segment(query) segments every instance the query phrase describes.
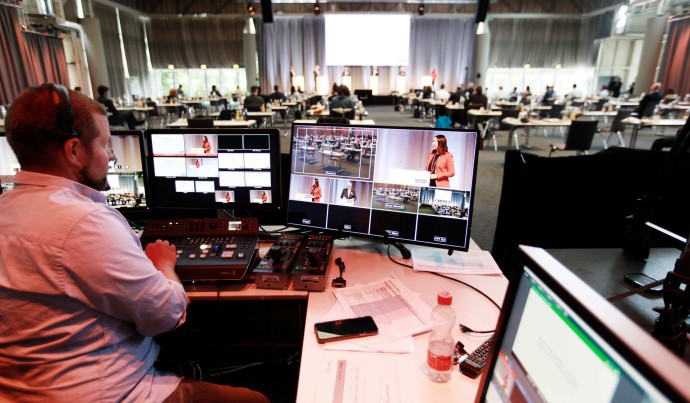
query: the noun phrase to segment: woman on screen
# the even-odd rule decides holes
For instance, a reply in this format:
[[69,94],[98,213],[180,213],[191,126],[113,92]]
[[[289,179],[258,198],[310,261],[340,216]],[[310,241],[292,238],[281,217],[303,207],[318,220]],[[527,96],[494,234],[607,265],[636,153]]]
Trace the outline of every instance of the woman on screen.
[[227,203],[232,202],[232,197],[230,193],[231,192],[226,192],[225,197]]
[[319,184],[318,178],[314,178],[313,184],[311,189],[311,193],[312,201],[315,202],[320,202],[320,198],[322,197],[322,192],[321,188]]
[[206,154],[211,152],[211,144],[207,137],[208,136],[203,136],[202,145],[202,147],[204,151]]
[[267,203],[268,201],[268,197],[265,191],[262,191],[261,197],[262,201],[262,203]]
[[455,175],[453,155],[449,152],[446,137],[443,135],[436,135],[433,140],[432,145],[432,150],[428,156],[428,161],[425,169],[430,172],[430,186],[450,188],[449,179]]

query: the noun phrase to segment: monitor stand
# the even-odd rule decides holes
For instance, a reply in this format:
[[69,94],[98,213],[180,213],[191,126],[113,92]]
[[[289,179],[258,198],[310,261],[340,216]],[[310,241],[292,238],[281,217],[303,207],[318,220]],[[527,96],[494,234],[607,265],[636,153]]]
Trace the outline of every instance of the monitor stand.
[[384,244],[386,245],[390,245],[394,246],[399,250],[401,254],[403,259],[410,259],[411,257],[411,251],[400,242],[392,240],[389,238],[388,233],[384,232]]

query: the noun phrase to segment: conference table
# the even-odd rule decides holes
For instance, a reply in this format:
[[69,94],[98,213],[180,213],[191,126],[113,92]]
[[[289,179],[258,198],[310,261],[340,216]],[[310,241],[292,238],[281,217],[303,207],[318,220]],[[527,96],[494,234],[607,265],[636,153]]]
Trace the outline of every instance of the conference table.
[[[473,402],[478,390],[479,380],[461,375],[455,365],[449,383],[439,384],[428,379],[425,373],[428,333],[412,337],[412,353],[340,351],[331,346],[317,343],[313,329],[315,323],[331,318],[328,314],[338,303],[331,287],[332,280],[339,275],[337,267],[331,263],[326,292],[309,292],[297,397],[297,403],[372,401],[388,402]],[[332,260],[339,257],[347,265],[343,276],[347,282],[347,287],[379,281],[389,276],[397,279],[431,308],[435,306],[438,292],[447,290],[454,296],[452,305],[458,321],[475,329],[495,329],[499,310],[478,293],[458,283],[425,272],[417,272],[392,262],[387,255],[387,246],[380,242],[351,239],[336,242],[332,255]],[[504,276],[449,275],[475,286],[501,305],[508,282]],[[486,337],[461,333],[457,325],[452,327],[453,340],[460,340],[469,352],[485,341]],[[332,372],[332,364],[347,368],[333,388],[328,374]],[[369,400],[361,399],[365,392],[372,393]],[[479,250],[473,242],[469,250]],[[358,392],[351,388],[361,388]],[[410,246],[415,249],[424,247]],[[356,373],[357,368],[363,372]],[[411,261],[400,261],[407,264]]]
[[669,127],[681,127],[685,125],[686,121],[685,119],[641,119],[633,117],[629,117],[622,120],[623,123],[632,127],[632,130],[630,144],[629,148],[634,148],[640,129],[655,127],[660,127],[664,128]]
[[472,120],[472,126],[476,127],[478,121],[485,121],[485,124],[483,128],[481,133],[481,137],[485,139],[491,123],[494,119],[498,118],[502,115],[501,111],[494,110],[476,109],[468,109],[468,115]]
[[252,118],[258,121],[265,120],[263,119],[268,119],[272,128],[274,126],[274,122],[275,112],[271,111],[263,111],[251,112],[247,111],[245,115],[249,118]]
[[525,130],[526,140],[524,146],[526,148],[530,148],[529,142],[530,130],[528,129],[535,128],[560,127],[570,127],[571,121],[567,119],[548,118],[544,119],[531,119],[525,122],[517,118],[506,118],[501,121],[510,128],[509,131],[507,147],[510,148],[514,137],[515,143],[515,147],[518,151],[520,147],[516,130],[521,128]]
[[[252,127],[256,125],[256,120],[214,120],[213,123],[215,128],[245,128]],[[167,127],[174,128],[184,128],[188,127],[187,119],[182,118],[167,124]]]

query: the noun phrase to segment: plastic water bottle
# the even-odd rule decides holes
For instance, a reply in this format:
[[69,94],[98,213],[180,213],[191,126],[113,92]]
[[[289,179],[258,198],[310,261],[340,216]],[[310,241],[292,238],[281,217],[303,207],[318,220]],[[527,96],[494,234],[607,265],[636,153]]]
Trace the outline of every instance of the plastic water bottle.
[[435,382],[444,383],[450,380],[452,369],[454,347],[451,331],[456,321],[456,316],[451,306],[452,302],[452,295],[447,292],[440,292],[437,297],[438,304],[432,311],[431,318],[433,329],[429,339],[428,347],[427,360],[428,374],[430,379]]

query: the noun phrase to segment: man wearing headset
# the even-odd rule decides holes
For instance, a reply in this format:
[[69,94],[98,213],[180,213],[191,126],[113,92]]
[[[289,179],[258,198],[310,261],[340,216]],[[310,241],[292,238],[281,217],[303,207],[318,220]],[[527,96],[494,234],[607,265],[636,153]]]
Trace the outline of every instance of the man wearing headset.
[[108,162],[116,160],[111,147],[108,121],[104,108],[94,100],[54,83],[24,90],[13,102],[5,122],[6,137],[23,169],[16,175],[14,190],[0,194],[0,365],[0,401],[92,401],[180,402],[195,398],[204,401],[268,401],[262,394],[248,390],[188,380],[153,368],[160,348],[151,337],[176,328],[185,322],[188,299],[175,270],[175,247],[160,239],[142,251],[139,239],[119,212],[106,204],[106,198],[99,190],[107,189]]

